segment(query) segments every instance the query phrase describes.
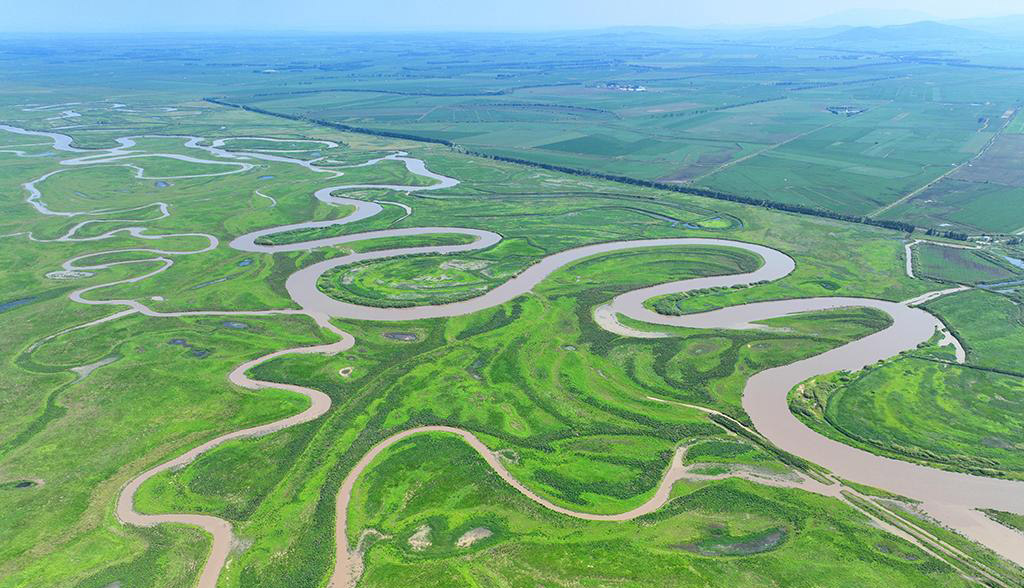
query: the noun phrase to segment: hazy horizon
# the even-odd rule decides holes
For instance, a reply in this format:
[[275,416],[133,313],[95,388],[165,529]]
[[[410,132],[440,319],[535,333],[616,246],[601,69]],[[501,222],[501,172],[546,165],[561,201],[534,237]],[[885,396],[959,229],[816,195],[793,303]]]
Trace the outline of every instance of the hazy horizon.
[[1024,11],[1024,2],[997,0],[978,0],[969,4],[954,0],[836,0],[826,6],[813,0],[788,0],[768,4],[754,0],[721,0],[712,5],[664,0],[639,0],[626,4],[612,0],[558,1],[522,0],[516,4],[486,5],[468,0],[449,0],[439,11],[438,3],[421,0],[397,0],[385,5],[306,0],[285,3],[278,0],[228,0],[216,3],[183,0],[173,3],[155,1],[93,0],[86,11],[81,3],[68,0],[42,0],[34,3],[10,2],[0,29],[9,32],[65,33],[128,32],[217,32],[248,31],[371,32],[546,31],[592,29],[616,26],[659,26],[688,28],[865,25],[884,25],[926,20],[949,20],[1005,16]]

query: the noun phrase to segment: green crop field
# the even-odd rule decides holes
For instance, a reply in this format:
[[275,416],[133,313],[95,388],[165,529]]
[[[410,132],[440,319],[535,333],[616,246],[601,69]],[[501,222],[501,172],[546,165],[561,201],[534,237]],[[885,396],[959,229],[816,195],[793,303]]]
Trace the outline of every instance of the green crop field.
[[[1011,89],[1019,73],[962,70],[953,72],[923,65],[876,63],[859,75],[838,67],[809,74],[795,70],[781,79],[777,71],[763,65],[766,60],[806,58],[797,51],[781,56],[766,50],[739,58],[745,70],[732,60],[721,75],[672,77],[660,72],[597,72],[578,66],[576,81],[552,85],[536,72],[503,81],[435,74],[424,80],[409,79],[384,85],[356,75],[342,87],[332,87],[296,71],[286,75],[294,89],[260,87],[225,94],[225,100],[277,113],[446,141],[473,151],[636,178],[680,183],[753,197],[859,215],[876,214],[933,227],[950,225],[1007,232],[1011,219],[985,213],[976,196],[916,197],[913,204],[886,208],[979,154],[1004,126],[1010,135],[1020,124],[1000,117],[1020,99]],[[646,91],[625,92],[605,84],[614,75],[626,75]],[[830,113],[826,107],[839,104],[856,106],[858,114],[849,117]],[[465,70],[490,74],[488,64],[465,61]]]
[[973,231],[987,231],[1007,233],[1017,233],[1024,224],[1019,204],[1024,196],[1024,177],[1019,164],[1024,153],[1024,136],[1013,133],[1009,124],[1002,135],[994,137],[981,155],[968,163],[955,169],[949,176],[919,192],[914,197],[887,211],[883,216],[890,218],[904,218],[923,225],[954,226]]
[[917,196],[894,207],[880,216],[887,218],[899,218],[921,226],[933,226],[973,231],[985,231],[1014,233],[1024,228],[1024,218],[1017,204],[1024,201],[1024,188],[985,182],[969,182],[946,178],[921,192]]
[[[348,586],[973,586],[977,577],[1002,587],[1024,583],[1024,570],[998,552],[904,506],[911,500],[837,476],[765,434],[743,396],[754,375],[809,359],[891,328],[896,317],[854,301],[758,319],[756,325],[668,326],[598,312],[623,293],[692,278],[736,276],[736,286],[683,291],[669,288],[642,303],[662,320],[758,302],[835,297],[906,301],[959,284],[980,285],[924,304],[965,348],[963,366],[938,338],[855,373],[822,374],[789,395],[793,412],[826,436],[895,459],[980,474],[981,484],[1024,479],[1020,417],[1024,391],[1020,242],[1007,234],[1024,222],[1004,200],[1016,187],[1017,119],[1000,118],[1020,100],[1012,46],[955,66],[926,57],[786,42],[728,45],[625,30],[621,36],[533,36],[341,37],[4,37],[0,46],[0,199],[0,380],[0,588],[192,588],[221,536],[180,517],[205,514],[231,524],[225,567],[216,569],[216,587],[325,587],[336,565],[337,499],[349,495],[341,535],[363,567]],[[477,299],[548,257],[579,247],[623,241],[684,238],[703,241],[617,250],[573,259],[512,298],[438,318],[408,318],[415,308]],[[915,244],[910,276],[904,248],[929,228],[977,250]],[[297,285],[301,270],[368,251],[382,258],[336,267]],[[413,432],[370,457],[374,447],[416,427],[450,427],[475,436],[480,448],[449,432]],[[323,295],[360,306],[360,314],[314,308]],[[994,522],[1020,527],[1012,506],[988,511]],[[969,197],[934,195],[950,183],[971,184]],[[454,244],[466,249],[450,255],[402,251]],[[486,249],[460,228],[497,235]],[[343,244],[303,248],[306,242],[345,236]],[[907,533],[890,533],[881,523],[898,520]],[[181,463],[133,481],[184,454]],[[384,229],[423,230],[397,238]],[[239,236],[262,234],[243,248]]]
[[1007,132],[1012,133],[1019,134],[1024,133],[1024,117],[1021,116],[1021,112],[1018,108],[1018,110],[1011,121],[1007,126]]

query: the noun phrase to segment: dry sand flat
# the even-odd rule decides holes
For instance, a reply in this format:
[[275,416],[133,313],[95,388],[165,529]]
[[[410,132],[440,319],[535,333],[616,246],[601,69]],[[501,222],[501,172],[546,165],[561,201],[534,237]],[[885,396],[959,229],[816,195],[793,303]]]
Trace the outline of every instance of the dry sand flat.
[[[268,387],[291,390],[308,398],[311,404],[304,412],[275,422],[222,435],[141,474],[126,485],[117,499],[116,514],[125,523],[148,526],[170,522],[197,525],[213,535],[213,546],[198,583],[201,588],[213,588],[229,554],[233,537],[230,522],[211,516],[180,514],[144,515],[133,510],[134,493],[149,477],[187,463],[224,442],[267,434],[317,418],[330,408],[330,398],[315,389],[251,380],[245,372],[263,361],[291,353],[336,353],[351,347],[355,339],[329,324],[330,316],[388,321],[463,315],[500,304],[527,292],[556,269],[592,255],[647,246],[712,245],[741,248],[761,256],[766,263],[754,272],[673,282],[620,295],[602,309],[603,325],[619,314],[652,324],[714,329],[758,329],[757,321],[794,313],[856,306],[877,308],[893,317],[891,328],[811,358],[755,374],[746,385],[742,402],[759,432],[778,446],[847,478],[923,501],[927,513],[1018,563],[1024,563],[1024,538],[985,518],[972,508],[994,508],[1024,514],[1024,483],[959,474],[881,457],[829,440],[806,427],[789,412],[785,396],[792,387],[813,376],[839,370],[856,370],[909,349],[930,338],[941,325],[935,317],[906,303],[856,298],[817,298],[756,303],[680,317],[661,316],[644,308],[643,301],[653,296],[718,286],[730,286],[782,278],[795,268],[793,260],[781,252],[763,246],[727,240],[693,238],[628,241],[580,247],[548,256],[498,288],[473,299],[451,304],[395,309],[360,307],[328,298],[315,289],[316,279],[327,269],[360,260],[360,256],[346,256],[302,269],[289,277],[286,288],[303,310],[157,312],[136,300],[97,300],[83,295],[114,284],[138,282],[172,267],[174,255],[199,254],[219,246],[216,237],[190,233],[208,239],[207,247],[192,251],[128,250],[154,253],[153,259],[94,265],[78,265],[83,260],[109,251],[80,256],[64,263],[64,271],[97,271],[120,264],[161,262],[160,267],[140,276],[76,291],[69,296],[79,303],[128,307],[113,314],[50,336],[139,313],[151,316],[247,315],[304,314],[340,337],[337,343],[275,352],[239,365],[228,377],[235,384],[252,389]],[[666,502],[675,480],[698,475],[683,467],[679,450],[650,501],[628,512],[606,515],[577,512],[559,506],[534,493],[511,476],[498,457],[470,432],[448,427],[421,427],[398,433],[373,447],[347,476],[337,496],[336,565],[330,582],[333,587],[351,586],[361,572],[361,549],[349,551],[346,536],[347,506],[357,477],[383,449],[403,439],[422,432],[444,432],[461,436],[513,488],[544,507],[566,515],[589,520],[623,521],[654,511]],[[476,229],[428,228],[381,231],[275,247],[257,246],[255,238],[297,228],[345,224],[375,215],[381,205],[332,196],[334,192],[363,186],[410,192],[450,187],[458,181],[429,172],[421,160],[395,154],[362,165],[387,159],[402,160],[410,172],[437,180],[432,186],[361,185],[335,186],[317,191],[315,197],[330,203],[356,203],[356,213],[339,220],[264,229],[233,240],[233,248],[260,253],[304,250],[373,237],[455,232],[473,236],[477,240],[467,245],[395,249],[373,252],[367,260],[415,253],[448,253],[478,249],[497,243],[501,235]],[[253,167],[247,163],[204,160],[188,156],[134,152],[131,136],[117,140],[118,147],[97,152],[73,148],[70,136],[0,126],[0,130],[51,138],[55,150],[92,154],[60,162],[65,166],[109,163],[129,158],[163,156],[199,164],[234,164],[237,168],[221,173],[178,177],[201,177],[245,172]],[[321,172],[308,162],[262,153],[225,151],[197,137],[185,137],[185,145],[224,159],[258,159],[293,163]],[[118,212],[65,213],[48,210],[36,185],[54,172],[25,185],[29,202],[42,214],[69,216]],[[75,236],[79,224],[60,240],[101,240],[123,231],[144,240],[178,235],[148,235],[142,227],[122,229],[86,239]],[[798,487],[835,496],[837,486],[804,480]],[[795,484],[782,480],[757,480],[762,483]],[[126,163],[135,169],[138,177],[144,177],[144,169]]]
[[493,532],[489,529],[485,527],[477,527],[466,532],[456,541],[456,546],[460,548],[468,548],[476,543],[492,536]]

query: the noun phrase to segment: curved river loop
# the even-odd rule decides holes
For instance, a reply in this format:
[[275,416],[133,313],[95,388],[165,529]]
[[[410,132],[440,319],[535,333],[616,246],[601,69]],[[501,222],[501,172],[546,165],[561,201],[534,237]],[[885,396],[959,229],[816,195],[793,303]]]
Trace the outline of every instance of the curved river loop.
[[[60,162],[62,167],[24,184],[28,203],[43,215],[84,218],[63,235],[50,241],[101,241],[120,233],[150,241],[183,236],[206,238],[207,246],[189,251],[138,248],[101,251],[71,258],[54,274],[85,275],[124,264],[158,264],[158,268],[138,276],[73,291],[68,297],[77,303],[118,307],[114,314],[52,334],[34,344],[30,350],[59,335],[134,314],[158,317],[217,315],[306,315],[339,338],[335,343],[275,351],[237,366],[227,377],[234,384],[249,389],[272,388],[289,390],[309,398],[309,407],[300,413],[274,422],[221,435],[140,474],[120,489],[115,514],[125,524],[143,526],[176,523],[199,526],[212,536],[212,547],[197,584],[201,588],[214,588],[228,558],[234,537],[230,522],[213,516],[192,514],[141,514],[134,509],[134,495],[143,483],[159,473],[188,464],[207,451],[228,441],[260,436],[317,419],[328,411],[332,402],[324,392],[301,386],[256,380],[245,374],[257,365],[283,355],[306,353],[335,354],[353,347],[355,338],[331,324],[331,318],[390,321],[459,316],[489,308],[522,296],[556,270],[578,260],[603,253],[660,246],[711,245],[742,249],[762,257],[764,265],[749,273],[682,280],[624,293],[594,310],[593,318],[601,327],[624,336],[655,337],[668,335],[626,327],[619,320],[619,315],[649,324],[704,329],[759,329],[758,321],[796,313],[850,307],[872,307],[893,318],[889,328],[809,358],[757,373],[746,382],[742,402],[757,434],[781,449],[830,471],[811,475],[797,472],[800,482],[764,478],[740,471],[713,477],[738,476],[765,484],[794,487],[837,498],[858,509],[878,526],[913,543],[972,578],[1001,586],[1009,585],[997,572],[896,513],[882,502],[843,484],[842,479],[868,485],[919,501],[919,509],[946,526],[982,544],[1019,565],[1024,565],[1024,536],[995,522],[976,509],[988,508],[1024,514],[1024,483],[952,472],[883,457],[839,443],[808,428],[788,410],[787,392],[811,377],[841,370],[854,371],[909,350],[945,329],[940,320],[915,305],[958,289],[930,293],[911,301],[895,302],[864,298],[820,297],[754,303],[684,316],[663,316],[645,308],[643,302],[654,296],[708,288],[746,285],[783,278],[795,269],[795,261],[781,251],[752,243],[713,238],[672,238],[623,241],[584,246],[550,255],[484,295],[456,303],[404,308],[381,308],[356,305],[330,298],[317,289],[317,280],[327,270],[360,262],[414,254],[449,254],[483,249],[502,241],[501,235],[486,230],[448,227],[422,227],[373,231],[282,245],[259,245],[257,239],[287,231],[343,225],[370,218],[383,210],[380,204],[335,195],[346,190],[376,188],[408,193],[449,188],[459,181],[429,171],[423,161],[399,152],[360,164],[365,167],[386,160],[402,161],[410,173],[435,180],[428,186],[353,184],[324,187],[312,195],[325,203],[353,206],[355,211],[342,219],[301,223],[264,229],[234,238],[228,246],[241,251],[268,254],[336,246],[372,238],[448,233],[472,236],[469,244],[399,248],[346,255],[304,267],[287,278],[286,291],[302,309],[159,312],[136,300],[105,300],[86,295],[117,284],[138,282],[171,268],[174,256],[202,254],[221,245],[215,236],[198,233],[152,235],[142,226],[120,228],[93,237],[77,237],[80,228],[95,223],[136,221],[111,217],[155,207],[163,218],[169,215],[167,203],[159,202],[128,209],[64,212],[49,209],[37,184],[76,165],[121,165],[133,169],[137,178],[162,180],[234,174],[253,170],[252,159],[292,164],[336,178],[344,173],[267,150],[227,151],[228,138],[208,142],[201,137],[181,136],[184,146],[219,158],[215,160],[170,153],[135,151],[137,136],[116,139],[117,147],[104,150],[78,149],[67,135],[0,125],[2,131],[48,138],[54,150],[77,154]],[[505,467],[501,457],[468,430],[430,425],[402,431],[374,445],[345,477],[336,499],[336,563],[328,586],[346,588],[356,585],[362,570],[362,545],[350,546],[347,536],[347,508],[358,477],[384,449],[404,439],[427,431],[457,435],[473,448],[502,479],[532,501],[563,515],[590,520],[626,521],[653,511],[668,503],[673,483],[683,478],[708,479],[681,464],[686,447],[679,447],[652,498],[629,512],[605,515],[574,511],[552,503],[523,485]],[[154,178],[129,159],[160,157],[216,167],[212,173]],[[89,264],[87,259],[115,252],[148,253],[152,258]],[[744,426],[709,408],[683,405],[730,421],[735,428]],[[957,340],[945,332],[944,342],[955,345],[960,361],[965,356]],[[652,402],[671,402],[651,397]]]

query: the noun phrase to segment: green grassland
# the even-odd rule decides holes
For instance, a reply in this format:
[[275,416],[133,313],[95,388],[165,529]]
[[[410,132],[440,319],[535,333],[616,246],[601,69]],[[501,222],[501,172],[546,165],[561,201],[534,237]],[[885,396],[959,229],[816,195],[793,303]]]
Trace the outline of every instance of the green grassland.
[[[284,358],[259,369],[263,378],[309,384],[333,394],[340,408],[324,420],[258,440],[226,445],[179,472],[154,479],[140,495],[140,509],[215,512],[233,521],[250,547],[226,573],[227,585],[264,583],[313,586],[328,569],[332,493],[345,470],[382,433],[425,422],[455,423],[486,434],[496,448],[515,448],[521,457],[514,474],[555,501],[593,510],[619,510],[645,498],[671,444],[720,430],[697,412],[661,406],[644,399],[649,394],[716,406],[743,419],[738,392],[749,373],[825,349],[866,331],[812,335],[722,334],[719,350],[692,364],[682,359],[703,334],[658,343],[625,341],[595,329],[588,309],[619,292],[685,271],[692,275],[728,269],[693,253],[672,260],[657,252],[585,262],[552,276],[537,295],[477,315],[412,325],[343,325],[355,332],[360,345],[340,358]],[[238,331],[210,319],[128,319],[58,338],[8,367],[15,387],[26,391],[10,409],[14,445],[4,457],[4,470],[15,479],[44,479],[42,487],[3,491],[20,516],[9,519],[19,538],[4,552],[5,585],[15,586],[30,577],[90,587],[134,579],[142,586],[155,558],[165,562],[196,560],[195,534],[122,528],[111,520],[111,500],[119,485],[146,464],[154,464],[218,432],[301,409],[285,394],[276,406],[265,401],[268,390],[241,404],[223,378],[232,365],[263,352],[252,345],[255,329],[275,336],[268,350],[320,335],[282,318],[241,321],[252,328]],[[499,228],[508,239],[493,251],[496,259],[534,259],[566,247],[613,238],[707,234],[669,219],[742,218],[716,234],[771,241],[791,241],[779,227],[782,215],[672,195],[643,191],[633,194],[598,183],[483,161],[479,180],[470,175],[452,193],[425,198],[393,197],[414,205],[416,222]],[[156,197],[169,202],[174,214],[153,224],[161,232],[209,231],[225,240],[241,232],[327,214],[309,195],[316,184],[292,167],[271,164],[243,175],[179,180],[157,192],[149,181],[126,179],[119,187],[79,185],[81,193],[114,194],[118,205]],[[290,271],[334,252],[255,256],[220,248],[202,256],[178,257],[173,268],[144,282],[108,288],[96,297],[166,297],[150,304],[162,309],[287,307],[281,284]],[[68,304],[60,295],[69,285],[48,283],[35,269],[96,248],[92,243],[33,244],[11,239],[5,249],[5,300],[37,299],[3,312],[20,326],[4,333],[9,348],[21,349],[42,335],[104,314],[105,310]],[[793,216],[805,234],[785,246],[803,261],[834,265],[838,258],[812,261],[808,253],[837,238],[809,230],[817,225],[876,251],[898,268],[901,245],[883,231]],[[636,457],[559,447],[559,439],[583,433],[588,436],[637,438]],[[97,467],[79,460],[79,477],[59,477],[75,454],[53,460],[55,442],[76,443],[69,430],[89,437],[88,450]],[[73,378],[52,361],[81,366],[113,352],[123,357],[71,388],[80,395],[73,403],[60,387]],[[38,217],[15,197],[3,205],[10,214],[54,235],[64,220]],[[12,184],[46,170],[42,162],[5,161]],[[42,553],[28,549],[54,526],[72,530]],[[122,266],[74,283],[83,286],[133,274],[140,268]],[[392,331],[420,332],[422,341],[394,342],[380,335]],[[899,289],[921,291],[927,288],[880,268]],[[249,193],[258,188],[278,199],[279,206],[267,208]],[[726,537],[744,537],[768,530],[764,527],[730,529]],[[103,249],[134,246],[134,240],[121,236],[104,242]],[[57,510],[47,506],[53,493],[75,498]],[[952,574],[936,569],[926,581],[954,582]],[[872,574],[919,574],[888,565]],[[98,437],[93,427],[108,421],[119,424]],[[517,193],[473,198],[473,194],[505,192],[511,180]],[[880,285],[856,283],[850,289],[876,293]],[[169,426],[165,414],[173,410],[185,426]],[[352,379],[341,381],[337,369],[354,366]],[[176,385],[159,373],[188,378],[189,385]],[[447,155],[438,168],[456,167],[457,156]],[[140,424],[126,437],[133,422],[122,419],[129,409]],[[73,206],[61,190],[52,205]],[[650,276],[622,269],[650,265]],[[167,394],[176,387],[192,395],[186,399]],[[848,523],[875,534],[852,514]],[[175,326],[194,322],[209,325],[203,330]],[[142,390],[155,397],[152,404],[140,404]],[[188,575],[162,585],[188,585]],[[789,542],[772,551],[785,559]],[[252,477],[254,463],[264,463],[257,480]],[[113,395],[101,381],[119,382]],[[167,342],[184,337],[192,348]],[[112,472],[98,464],[125,464]],[[75,419],[88,419],[91,426],[75,426]],[[360,138],[345,136],[354,150]]]
[[[877,453],[961,471],[1020,479],[1024,476],[1019,458],[1021,444],[1018,404],[1024,399],[1024,374],[1019,359],[1024,351],[1024,324],[1021,319],[1020,301],[1011,296],[983,289],[972,289],[926,303],[927,309],[941,318],[967,350],[966,366],[950,363],[950,358],[923,350],[853,375],[841,374],[818,378],[790,394],[792,412],[821,433]],[[955,266],[938,264],[962,283],[972,275],[970,267],[955,274]]]
[[[594,512],[618,512],[646,501],[675,446],[693,443],[691,461],[787,469],[774,453],[724,439],[722,429],[698,410],[650,401],[649,396],[715,408],[746,423],[739,394],[751,373],[813,355],[886,326],[880,315],[857,309],[772,320],[788,332],[673,331],[674,337],[650,340],[620,338],[593,325],[591,310],[621,292],[662,281],[749,268],[753,260],[726,249],[686,249],[605,255],[562,268],[527,296],[462,318],[390,324],[337,320],[358,342],[339,356],[286,356],[260,366],[253,376],[322,389],[335,403],[319,420],[257,439],[229,443],[143,485],[136,506],[146,512],[184,511],[216,514],[231,521],[240,540],[219,585],[320,587],[333,564],[334,498],[343,477],[368,448],[391,433],[421,424],[448,424],[474,430],[492,448],[515,452],[512,473],[534,491],[563,506]],[[71,282],[44,277],[74,255],[154,245],[122,234],[100,241],[35,243],[22,236],[4,236],[0,250],[0,344],[4,349],[0,444],[0,586],[191,586],[208,545],[199,532],[183,527],[133,528],[114,520],[113,500],[126,480],[219,434],[297,413],[305,402],[284,390],[243,391],[225,380],[233,366],[274,350],[332,340],[308,319],[293,317],[124,318],[62,335],[33,348],[42,338],[112,313],[114,308],[73,304],[65,296],[70,290],[143,274],[154,264],[121,265]],[[352,134],[197,101],[233,83],[307,89],[328,88],[338,80],[307,86],[308,70],[274,74],[117,59],[91,82],[54,88],[40,80],[35,62],[3,59],[2,120],[39,130],[61,126],[48,111],[26,112],[23,105],[80,101],[81,127],[68,130],[80,147],[111,147],[115,137],[131,134],[323,138],[344,144],[330,158],[356,164],[401,148],[463,183],[432,194],[352,192],[349,197],[392,200],[415,208],[410,218],[391,205],[379,217],[337,229],[345,234],[391,226],[466,226],[500,232],[502,244],[470,256],[510,275],[535,260],[568,247],[619,239],[712,236],[766,244],[794,257],[798,270],[776,283],[692,296],[675,306],[683,311],[782,297],[830,294],[903,300],[941,286],[903,275],[903,236],[886,230],[501,163],[436,145]],[[371,526],[394,536],[370,548],[364,584],[563,584],[582,577],[591,585],[656,585],[668,578],[709,585],[833,585],[964,586],[962,576],[916,547],[877,530],[866,517],[832,499],[735,480],[677,486],[672,504],[642,520],[625,524],[587,523],[546,512],[502,484],[460,440],[424,435],[389,449],[358,483],[349,536]],[[160,220],[147,208],[83,230],[83,236],[144,224],[152,234],[209,232],[222,246],[201,255],[174,256],[174,266],[152,278],[92,292],[89,298],[136,298],[159,310],[257,310],[291,308],[283,282],[294,270],[348,251],[395,245],[383,239],[310,252],[261,255],[236,252],[224,244],[247,231],[347,214],[310,196],[325,185],[412,180],[399,164],[352,169],[334,180],[289,164],[262,162],[244,174],[173,180],[164,188],[119,167],[75,168],[41,183],[46,204],[58,211],[80,211],[167,202],[171,215]],[[788,97],[781,112],[761,104],[698,114],[668,117],[688,109],[728,107],[739,95],[772,98],[778,89],[746,75],[725,75],[692,87],[677,79],[674,91],[639,96],[584,86],[523,90],[531,102],[580,96],[576,109],[530,108],[531,113],[586,129],[543,138],[542,146],[603,132],[605,149],[638,141],[615,117],[653,119],[647,136],[673,135],[676,123],[710,138],[683,165],[700,165],[702,149],[719,160],[776,143],[834,120],[815,106],[844,98],[821,91],[810,105]],[[0,152],[0,235],[30,231],[40,239],[61,236],[77,219],[41,216],[25,203],[21,184],[54,169],[60,155],[26,158]],[[351,113],[356,102],[365,110],[350,122],[388,121],[395,129],[435,107],[433,97],[413,110],[407,96],[343,92],[345,104],[329,104],[327,93],[301,97],[303,107]],[[389,288],[458,258],[421,257],[368,265],[367,296],[390,295]],[[1003,367],[1014,361],[953,315],[959,308],[940,311],[976,356]],[[207,173],[213,167],[151,157],[129,160],[156,174]],[[504,86],[506,82],[464,77],[429,84],[452,93]],[[617,170],[644,164],[653,178],[677,172],[654,154],[637,162],[610,159]],[[801,71],[788,79],[810,84],[830,80],[854,81],[863,74]],[[464,552],[452,545],[464,531],[483,525],[495,534]],[[174,138],[140,139],[143,148],[195,156]],[[433,547],[413,553],[406,540],[422,524],[432,525]],[[462,270],[452,292],[499,282]],[[806,68],[816,58],[765,49],[778,62]],[[206,240],[184,237],[159,242],[159,248],[199,249]],[[193,76],[170,90],[144,70],[149,66],[160,75]],[[68,368],[114,358],[80,382]],[[522,114],[520,106],[492,106],[492,122]],[[395,79],[391,88],[422,89],[424,79]],[[736,132],[762,122],[757,140],[741,141]],[[380,82],[384,67],[371,67],[361,85]],[[967,133],[963,126],[948,132],[946,147]],[[82,66],[53,63],[53,76]],[[396,332],[417,334],[410,342],[385,337]],[[451,106],[448,121],[474,110]],[[967,89],[944,100],[974,100]],[[882,100],[905,91],[892,83]],[[112,95],[136,112],[112,107]],[[450,242],[426,235],[416,244]],[[926,140],[914,133],[901,148]],[[447,121],[446,133],[468,132]],[[965,86],[981,74],[966,72]]]
[[[496,246],[505,254],[483,252],[478,255],[399,258],[381,262],[339,268],[323,274],[318,285],[320,289],[332,297],[350,302],[379,306],[410,306],[451,302],[471,298],[479,295],[506,281],[526,267],[530,258],[513,258],[507,244]],[[576,263],[573,267],[588,274],[588,284],[608,283],[614,279],[609,274],[619,273],[621,263],[640,263],[649,279],[667,281],[695,276],[751,272],[760,266],[760,259],[746,251],[712,247],[683,247],[679,248],[661,248],[648,252],[641,250]],[[592,263],[601,266],[601,271],[585,271]]]
[[1024,315],[1020,300],[993,292],[975,289],[930,302],[926,305],[928,310],[938,315],[958,337],[968,354],[967,361],[970,365],[1024,375],[1024,369],[1019,362],[1024,352]]
[[474,238],[470,235],[442,233],[433,235],[412,235],[405,237],[383,237],[356,241],[351,248],[354,252],[366,252],[411,247],[450,245],[462,245],[474,242]]
[[791,394],[790,408],[806,422],[832,437],[882,454],[976,474],[1024,478],[1024,461],[1019,457],[1024,444],[1019,417],[1024,399],[1024,379],[977,368],[957,366],[926,359],[904,358],[851,376],[842,374],[815,379]]
[[[436,184],[435,180],[421,176],[412,174],[407,171],[404,162],[389,160],[385,160],[371,166],[353,167],[338,169],[344,173],[342,184],[358,184],[362,183],[425,186]],[[364,162],[356,161],[357,165]]]
[[344,146],[340,145],[336,148],[332,148],[327,145],[296,139],[291,140],[285,139],[273,141],[268,141],[258,138],[239,138],[228,140],[222,148],[231,151],[244,151],[248,150],[274,152],[281,152],[290,157],[295,157],[290,153],[306,153],[315,152],[328,157],[335,155],[334,150],[338,148],[338,155],[344,154]]
[[[382,325],[345,322],[344,328],[355,333],[362,347],[335,359],[293,358],[273,362],[257,370],[261,378],[302,382],[326,390],[346,404],[298,457],[292,448],[262,440],[218,448],[178,474],[161,476],[145,488],[151,510],[181,509],[230,515],[241,500],[229,487],[199,495],[191,488],[225,465],[219,453],[287,451],[282,461],[300,463],[287,476],[291,490],[279,499],[271,490],[253,515],[240,521],[240,532],[256,541],[240,561],[239,581],[297,581],[306,574],[319,544],[331,532],[284,545],[278,537],[259,538],[281,523],[279,509],[298,514],[311,508],[289,503],[308,491],[322,517],[333,510],[332,491],[313,490],[305,480],[329,480],[328,488],[336,487],[345,468],[329,464],[353,463],[369,445],[391,432],[416,424],[442,423],[466,427],[485,435],[494,449],[514,450],[518,458],[509,468],[532,488],[560,504],[599,512],[623,510],[647,498],[674,442],[701,436],[716,439],[721,431],[698,412],[646,401],[647,394],[718,406],[742,418],[737,396],[746,374],[836,345],[835,337],[845,340],[878,329],[842,319],[846,333],[820,324],[817,335],[811,334],[818,317],[784,319],[787,325],[807,324],[793,335],[721,333],[723,352],[705,354],[700,363],[684,361],[695,346],[705,346],[706,333],[696,332],[679,341],[633,342],[596,330],[578,304],[580,268],[567,267],[546,282],[540,294],[473,316],[410,324]],[[635,273],[621,272],[617,282],[588,285],[597,291],[583,298],[600,300],[636,286]],[[267,567],[264,556],[284,549],[293,555],[288,568]],[[380,335],[389,332],[419,332],[419,340],[411,343],[389,341]],[[246,459],[235,457],[233,470],[217,474],[232,478],[244,471]],[[617,266],[597,260],[584,266],[593,271]],[[338,368],[354,366],[352,379],[338,379]],[[718,393],[726,399],[711,401]]]
[[[843,586],[850,582],[896,581],[901,585],[935,582],[939,585],[959,584],[912,551],[873,530],[857,528],[856,517],[849,509],[830,509],[822,499],[798,492],[770,490],[735,480],[682,491],[665,510],[633,523],[618,524],[580,521],[554,516],[509,489],[462,442],[434,434],[411,440],[389,449],[357,484],[358,503],[351,508],[357,528],[373,527],[391,536],[374,544],[369,553],[365,586],[387,586],[415,582],[430,586],[468,585],[533,585],[537,583],[638,586],[657,584],[670,576],[677,585],[750,586],[777,580],[796,581],[810,572],[818,586]],[[482,526],[494,532],[492,536],[467,548],[457,547],[457,539],[468,530]],[[431,546],[418,551],[411,548],[407,539],[424,524],[430,527]],[[757,540],[774,532],[784,537],[780,543]],[[712,548],[731,556],[697,555],[715,552]],[[831,571],[831,561],[840,563],[838,572]]]

